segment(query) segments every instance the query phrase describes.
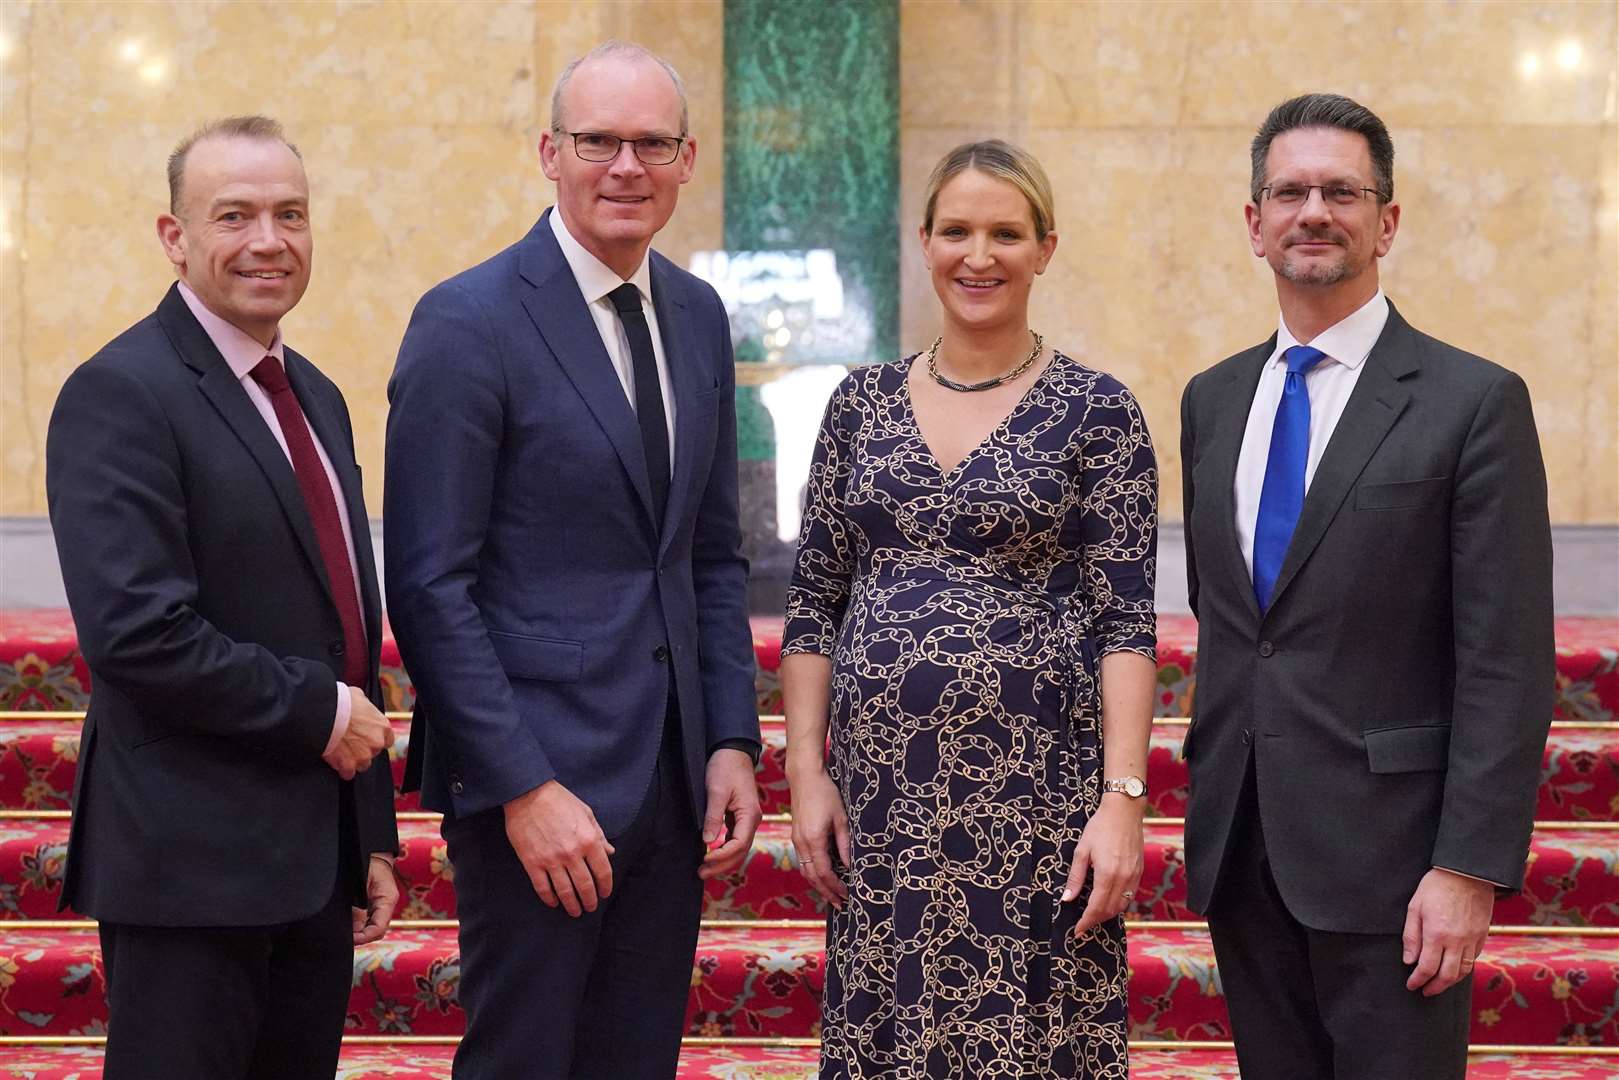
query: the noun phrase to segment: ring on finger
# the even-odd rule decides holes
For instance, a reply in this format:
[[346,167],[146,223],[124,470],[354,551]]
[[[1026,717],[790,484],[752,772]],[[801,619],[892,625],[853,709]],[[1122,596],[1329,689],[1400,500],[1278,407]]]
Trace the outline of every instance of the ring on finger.
[[1121,895],[1126,900],[1130,900],[1134,898],[1135,894],[1135,890],[1124,890]]

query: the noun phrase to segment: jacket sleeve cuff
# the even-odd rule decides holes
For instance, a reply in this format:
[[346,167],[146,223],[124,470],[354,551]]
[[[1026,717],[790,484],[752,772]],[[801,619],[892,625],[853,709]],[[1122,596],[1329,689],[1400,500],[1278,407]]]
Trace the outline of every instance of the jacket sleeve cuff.
[[711,758],[715,752],[725,749],[740,750],[748,755],[756,768],[758,764],[762,753],[762,747],[760,743],[751,739],[737,738],[728,738],[715,743],[708,748],[708,754]]

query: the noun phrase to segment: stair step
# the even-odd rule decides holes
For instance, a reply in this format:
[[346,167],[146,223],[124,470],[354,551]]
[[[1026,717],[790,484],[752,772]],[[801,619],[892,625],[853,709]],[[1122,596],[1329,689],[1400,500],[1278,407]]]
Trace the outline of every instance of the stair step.
[[[1619,729],[1561,725],[1551,730],[1543,757],[1536,818],[1548,821],[1619,821]],[[33,719],[17,714],[0,722],[0,810],[67,810],[78,756],[80,721],[75,719]],[[1184,816],[1188,791],[1187,766],[1180,756],[1187,725],[1160,721],[1152,727],[1147,773],[1149,816],[1175,818]],[[763,813],[780,814],[790,811],[790,796],[785,771],[785,726],[778,717],[768,717],[760,724],[764,750],[757,771]],[[395,722],[396,742],[389,755],[396,793],[401,783],[409,738],[409,723]],[[418,794],[397,794],[396,809],[402,812],[420,811]]]
[[[1619,1020],[1611,1006],[1619,992],[1619,938],[1503,935],[1492,938],[1475,975],[1471,1039],[1475,1044],[1619,1046]],[[824,980],[823,931],[817,927],[710,927],[701,934],[694,964],[686,1031],[692,1036],[815,1037],[819,1031],[819,1000]],[[346,1032],[362,1036],[454,1036],[463,1030],[464,1016],[458,1003],[459,953],[453,929],[393,930],[388,938],[358,950]],[[35,929],[13,924],[0,932],[0,972],[12,982],[0,1003],[0,1035],[33,1037],[104,1034],[106,1015],[97,934],[92,930]],[[1132,1039],[1228,1040],[1229,1027],[1206,931],[1143,926],[1130,932]]]
[[[817,1080],[818,1049],[814,1046],[687,1045],[683,1048],[676,1080]],[[345,1045],[336,1080],[440,1080],[448,1076],[454,1053],[453,1045]],[[1612,1080],[1617,1062],[1614,1057],[1583,1057],[1545,1053],[1498,1054],[1483,1050],[1469,1057],[1468,1080]],[[0,1080],[100,1080],[102,1051],[99,1047],[0,1047]],[[1234,1055],[1229,1049],[1160,1049],[1132,1046],[1130,1058],[1131,1080],[1240,1080]]]
[[[1491,920],[1498,925],[1619,927],[1619,829],[1563,829],[1538,832],[1533,839],[1524,893],[1498,900]],[[736,875],[707,882],[704,918],[711,920],[768,920],[820,918],[825,907],[799,872],[788,822],[767,822],[760,827],[748,860]],[[73,913],[57,913],[69,823],[61,819],[0,820],[0,920],[72,918]],[[456,919],[453,873],[436,821],[408,820],[400,823],[401,855],[395,867],[405,887],[397,917],[404,919]],[[1141,920],[1194,920],[1200,917],[1187,907],[1182,827],[1149,822],[1146,830],[1145,872],[1129,918]]]
[[[0,610],[0,709],[60,710],[83,709],[89,700],[90,672],[77,648],[72,618],[66,609]],[[1555,624],[1557,683],[1554,718],[1573,721],[1613,721],[1619,718],[1619,619],[1563,616]],[[1163,614],[1158,617],[1158,691],[1154,709],[1159,716],[1184,716],[1189,712],[1195,689],[1196,621],[1186,614]],[[756,668],[755,692],[761,714],[779,713],[782,707],[779,674],[782,618],[765,616],[751,619]],[[385,624],[381,655],[381,682],[387,709],[409,711],[416,695],[389,629]]]

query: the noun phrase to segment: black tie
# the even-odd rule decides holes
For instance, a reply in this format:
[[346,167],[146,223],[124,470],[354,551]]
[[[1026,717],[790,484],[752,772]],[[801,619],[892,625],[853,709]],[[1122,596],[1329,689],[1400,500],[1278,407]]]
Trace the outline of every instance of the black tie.
[[608,294],[626,331],[632,356],[634,383],[634,404],[641,432],[658,527],[661,529],[670,487],[670,453],[666,418],[653,345],[638,289],[634,284],[625,283]]

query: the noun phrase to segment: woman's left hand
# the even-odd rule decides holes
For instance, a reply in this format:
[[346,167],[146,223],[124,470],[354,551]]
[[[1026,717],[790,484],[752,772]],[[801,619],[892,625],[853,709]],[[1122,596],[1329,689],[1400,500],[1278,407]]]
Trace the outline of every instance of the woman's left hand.
[[1109,793],[1103,797],[1100,807],[1087,824],[1076,848],[1062,900],[1064,904],[1073,901],[1083,889],[1088,869],[1095,876],[1088,904],[1074,928],[1075,938],[1083,938],[1095,927],[1123,912],[1133,898],[1143,871],[1143,801]]

